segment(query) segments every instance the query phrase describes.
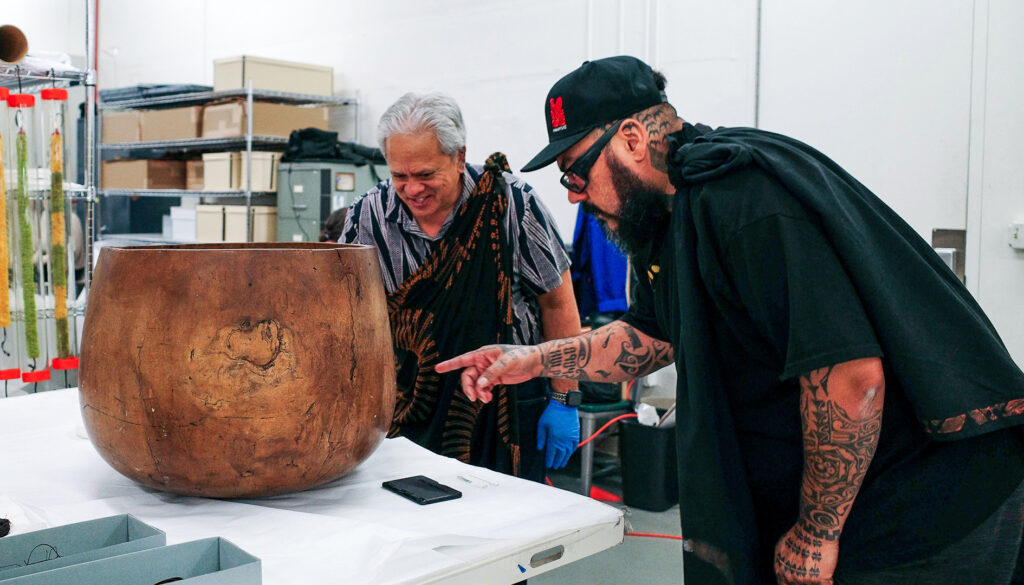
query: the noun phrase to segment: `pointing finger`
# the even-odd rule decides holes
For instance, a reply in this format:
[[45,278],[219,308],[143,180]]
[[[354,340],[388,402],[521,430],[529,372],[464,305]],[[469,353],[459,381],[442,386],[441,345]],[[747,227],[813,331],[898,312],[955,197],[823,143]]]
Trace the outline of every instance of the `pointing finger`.
[[435,370],[439,373],[444,373],[452,371],[456,369],[463,368],[472,365],[472,361],[470,357],[471,354],[464,354],[442,362],[435,366]]

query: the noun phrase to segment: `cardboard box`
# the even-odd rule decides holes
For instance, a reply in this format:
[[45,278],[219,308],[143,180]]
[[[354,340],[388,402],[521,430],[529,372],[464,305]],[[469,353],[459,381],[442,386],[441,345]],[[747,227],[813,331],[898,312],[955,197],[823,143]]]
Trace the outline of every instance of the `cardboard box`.
[[[271,242],[276,241],[277,233],[277,208],[273,206],[251,206],[251,212],[253,223],[252,242]],[[224,205],[225,221],[224,242],[246,242],[246,205]]]
[[214,91],[246,89],[247,81],[251,79],[255,90],[267,90],[328,96],[333,96],[333,68],[324,66],[247,56],[237,56],[214,60]]
[[261,560],[222,538],[208,538],[200,540],[146,550],[54,569],[3,581],[4,585],[44,585],[63,584],[86,585],[148,585],[173,581],[177,585],[259,585],[262,581]]
[[122,112],[104,112],[102,116],[101,127],[103,143],[137,142],[141,140],[140,127],[140,111],[124,111]]
[[186,167],[186,189],[200,191],[204,189],[204,168],[202,160],[189,160],[185,161]]
[[6,583],[10,579],[112,556],[125,554],[166,545],[165,533],[129,515],[120,515],[59,526],[17,535],[13,535],[0,539],[0,583]]
[[224,205],[201,205],[196,206],[196,240],[200,242],[224,242]]
[[201,106],[184,107],[154,110],[140,111],[140,135],[142,141],[163,141],[198,138],[201,130],[200,122],[202,110]]
[[[247,155],[243,152],[226,152],[222,153],[203,153],[204,191],[214,191],[245,190],[248,176]],[[253,172],[251,190],[257,192],[276,192],[276,168],[282,153],[266,152],[252,152],[251,157]]]
[[[324,130],[328,129],[328,109],[324,107],[303,107],[295,105],[253,102],[253,135],[262,136],[288,137],[293,130],[312,127]],[[202,138],[221,138],[241,136],[247,132],[246,112],[246,104],[242,102],[230,102],[205,106],[202,116]]]
[[105,189],[184,189],[186,185],[184,161],[166,160],[139,160],[106,161],[102,163],[101,172],[101,187]]

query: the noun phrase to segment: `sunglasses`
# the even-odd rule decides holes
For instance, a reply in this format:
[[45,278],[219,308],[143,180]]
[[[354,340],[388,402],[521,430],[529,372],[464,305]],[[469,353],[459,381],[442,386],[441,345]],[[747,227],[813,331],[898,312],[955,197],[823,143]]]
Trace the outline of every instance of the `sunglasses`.
[[606,130],[602,136],[562,174],[560,181],[563,186],[574,193],[582,193],[588,185],[588,176],[591,169],[605,147],[618,130],[624,120],[619,120]]

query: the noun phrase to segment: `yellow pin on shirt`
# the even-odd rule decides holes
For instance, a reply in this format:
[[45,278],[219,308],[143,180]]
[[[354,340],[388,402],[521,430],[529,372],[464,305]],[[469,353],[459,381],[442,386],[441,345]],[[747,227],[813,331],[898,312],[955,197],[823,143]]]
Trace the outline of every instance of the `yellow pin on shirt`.
[[660,265],[651,265],[648,270],[649,280],[653,282],[655,277],[660,271]]

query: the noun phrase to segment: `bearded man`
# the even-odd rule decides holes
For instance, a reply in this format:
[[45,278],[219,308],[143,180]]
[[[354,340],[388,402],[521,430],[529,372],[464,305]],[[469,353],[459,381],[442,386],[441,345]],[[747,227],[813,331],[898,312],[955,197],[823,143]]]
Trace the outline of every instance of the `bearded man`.
[[438,365],[438,372],[460,368],[466,395],[487,402],[494,384],[515,383],[538,376],[611,382],[636,377],[675,361],[677,368],[677,443],[685,582],[697,584],[836,583],[841,585],[914,583],[1009,584],[1020,546],[1024,500],[1024,451],[1018,426],[1024,423],[1024,378],[975,300],[931,248],[875,195],[823,154],[791,138],[751,128],[712,128],[683,121],[664,96],[665,78],[634,57],[614,57],[585,63],[553,85],[544,107],[550,143],[523,170],[557,163],[570,198],[601,218],[642,274],[628,315],[583,336],[524,347],[488,346]]

